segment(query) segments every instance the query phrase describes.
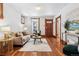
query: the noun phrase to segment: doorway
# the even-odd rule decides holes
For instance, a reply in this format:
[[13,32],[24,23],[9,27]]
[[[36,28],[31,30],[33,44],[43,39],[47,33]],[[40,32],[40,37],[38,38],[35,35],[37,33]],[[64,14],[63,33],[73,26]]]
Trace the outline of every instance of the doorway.
[[40,31],[40,18],[32,18],[32,33],[35,33],[36,31]]
[[57,17],[56,20],[56,38],[59,38],[61,42],[61,15]]
[[52,37],[53,35],[53,19],[45,19],[45,36],[48,37]]

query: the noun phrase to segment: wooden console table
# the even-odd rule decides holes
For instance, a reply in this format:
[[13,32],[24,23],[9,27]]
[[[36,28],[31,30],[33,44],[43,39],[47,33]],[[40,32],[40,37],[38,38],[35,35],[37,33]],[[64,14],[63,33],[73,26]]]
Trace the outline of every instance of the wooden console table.
[[78,38],[78,42],[76,43],[79,43],[79,34],[73,33],[66,33],[66,38],[67,36],[68,35],[73,36]]
[[[76,42],[79,43],[79,34],[73,33],[64,33],[65,35],[65,40],[67,44],[68,40],[68,38],[67,40],[68,36],[71,36],[72,41],[74,36],[75,37],[76,37],[78,41]],[[62,37],[63,37],[63,36],[62,35]],[[76,39],[75,38],[75,40],[76,40]]]
[[6,55],[6,53],[8,53],[13,50],[13,41],[10,37],[9,39],[0,39],[0,55]]

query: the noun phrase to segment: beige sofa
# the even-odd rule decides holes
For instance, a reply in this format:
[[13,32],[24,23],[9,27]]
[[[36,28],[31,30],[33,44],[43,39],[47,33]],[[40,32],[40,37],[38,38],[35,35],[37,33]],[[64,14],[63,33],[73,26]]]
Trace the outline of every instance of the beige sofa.
[[21,45],[21,46],[25,44],[25,43],[29,41],[30,37],[30,35],[22,35],[22,34],[19,36],[15,36],[13,39],[13,44],[16,45]]

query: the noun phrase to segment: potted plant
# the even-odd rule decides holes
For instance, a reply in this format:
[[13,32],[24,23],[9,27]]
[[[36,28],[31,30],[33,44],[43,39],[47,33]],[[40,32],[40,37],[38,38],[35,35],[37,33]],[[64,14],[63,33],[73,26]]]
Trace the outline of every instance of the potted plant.
[[66,21],[64,26],[66,30],[65,32],[66,34],[69,30],[70,26],[70,21],[66,20]]

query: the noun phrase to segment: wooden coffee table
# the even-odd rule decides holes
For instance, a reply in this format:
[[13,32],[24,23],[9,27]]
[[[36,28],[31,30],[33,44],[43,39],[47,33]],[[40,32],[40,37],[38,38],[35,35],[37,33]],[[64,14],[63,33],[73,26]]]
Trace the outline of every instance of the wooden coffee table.
[[39,36],[33,35],[32,37],[34,40],[34,45],[37,39],[40,39],[41,44],[42,43],[41,36]]

